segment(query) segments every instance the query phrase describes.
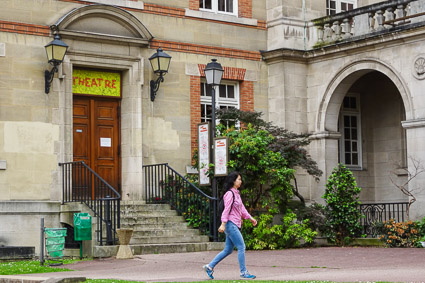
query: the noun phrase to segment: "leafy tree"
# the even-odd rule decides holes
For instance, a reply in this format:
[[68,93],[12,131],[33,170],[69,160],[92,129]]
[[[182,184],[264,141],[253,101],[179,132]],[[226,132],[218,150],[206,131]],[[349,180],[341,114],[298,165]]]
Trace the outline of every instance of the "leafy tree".
[[[235,124],[238,120],[243,125],[250,125],[254,130],[267,132],[274,138],[268,143],[267,148],[272,151],[281,155],[286,161],[286,166],[289,168],[293,168],[300,167],[304,169],[317,180],[322,175],[322,171],[318,167],[316,162],[310,156],[305,148],[310,142],[308,134],[297,134],[280,127],[274,125],[270,122],[266,122],[261,118],[262,114],[261,112],[248,112],[237,109],[227,109],[217,111],[217,117],[221,120],[223,124]],[[299,198],[304,205],[305,201],[303,196],[299,193],[295,176],[293,175],[294,185],[290,187],[292,191],[292,194]]]
[[358,201],[361,190],[357,185],[354,177],[351,171],[341,164],[339,164],[333,171],[327,181],[325,193],[322,197],[326,200],[325,211],[326,219],[325,224],[326,228],[326,236],[329,241],[341,245],[348,244],[350,240],[360,235],[361,230],[360,219],[362,216],[359,208],[360,202]]

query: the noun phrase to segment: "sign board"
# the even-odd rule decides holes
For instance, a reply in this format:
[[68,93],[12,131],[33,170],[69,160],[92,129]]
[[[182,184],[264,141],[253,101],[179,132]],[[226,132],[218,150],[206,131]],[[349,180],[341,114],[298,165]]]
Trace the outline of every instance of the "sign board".
[[198,160],[199,166],[198,170],[199,172],[199,184],[202,186],[210,185],[210,179],[207,174],[209,168],[210,158],[210,150],[211,146],[209,137],[210,137],[210,123],[199,123],[198,126],[198,150],[199,162]]
[[227,166],[228,160],[228,138],[226,137],[219,137],[214,139],[214,162],[215,160],[214,172],[215,176],[227,176],[228,174],[228,170]]
[[101,96],[116,97],[121,97],[121,78],[120,73],[116,72],[111,72],[91,70],[81,69],[73,69],[73,94],[81,94]]

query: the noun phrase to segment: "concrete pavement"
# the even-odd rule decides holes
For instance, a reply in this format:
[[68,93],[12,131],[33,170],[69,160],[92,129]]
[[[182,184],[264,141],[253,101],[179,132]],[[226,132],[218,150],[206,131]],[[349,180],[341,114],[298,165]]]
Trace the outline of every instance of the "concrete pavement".
[[[249,272],[256,275],[258,280],[323,280],[337,282],[374,282],[378,281],[395,282],[425,282],[425,249],[413,248],[333,247],[324,247],[271,251],[246,251],[246,262]],[[203,252],[172,254],[157,254],[141,255],[129,260],[119,260],[112,258],[91,260],[63,266],[76,271],[43,274],[25,275],[15,276],[24,282],[35,276],[52,282],[58,278],[83,277],[97,279],[103,278],[152,282],[183,282],[207,280],[208,279],[201,266],[207,263],[218,253],[214,251]],[[216,266],[214,275],[216,280],[239,280],[239,270],[236,251]]]

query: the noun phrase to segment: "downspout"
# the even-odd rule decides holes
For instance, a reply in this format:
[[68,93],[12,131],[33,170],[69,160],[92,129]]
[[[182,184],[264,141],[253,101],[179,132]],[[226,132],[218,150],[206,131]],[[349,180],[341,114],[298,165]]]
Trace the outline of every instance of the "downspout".
[[304,41],[304,51],[307,50],[307,30],[306,13],[305,0],[302,0],[302,9],[304,25],[303,37]]

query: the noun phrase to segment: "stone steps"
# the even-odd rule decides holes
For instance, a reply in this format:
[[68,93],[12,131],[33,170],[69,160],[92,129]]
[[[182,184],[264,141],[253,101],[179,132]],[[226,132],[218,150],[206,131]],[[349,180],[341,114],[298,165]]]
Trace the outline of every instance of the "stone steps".
[[166,236],[170,237],[191,236],[201,235],[200,231],[196,229],[145,229],[141,230],[137,230],[133,232],[133,238],[142,237],[162,237]]
[[151,237],[132,237],[130,243],[130,245],[146,244],[163,244],[184,243],[194,243],[209,242],[209,238],[208,236],[198,235],[187,235],[183,236],[179,236],[173,237],[169,236]]
[[[141,202],[126,201],[121,203],[121,228],[133,228],[133,233],[130,242],[130,246],[134,255],[158,253],[173,253],[190,252],[214,250],[219,250],[224,247],[224,243],[215,243],[209,242],[209,237],[201,234],[199,230],[190,228],[182,216],[178,216],[177,212],[171,209],[170,205],[166,204],[145,204]],[[95,254],[97,253],[99,257],[112,256],[116,253],[117,248],[104,246],[95,248]]]

